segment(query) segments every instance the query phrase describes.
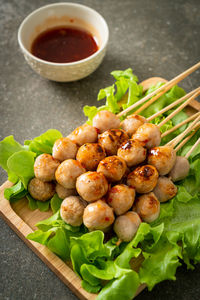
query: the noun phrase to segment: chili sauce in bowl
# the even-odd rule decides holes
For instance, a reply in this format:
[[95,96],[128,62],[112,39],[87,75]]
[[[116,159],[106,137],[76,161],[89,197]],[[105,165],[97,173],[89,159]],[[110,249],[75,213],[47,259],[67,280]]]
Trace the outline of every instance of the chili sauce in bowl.
[[50,80],[61,82],[68,82],[78,80],[86,77],[96,70],[102,61],[105,55],[109,37],[109,32],[107,24],[103,17],[96,11],[86,6],[80,4],[67,2],[65,3],[56,3],[44,6],[34,11],[24,19],[19,28],[18,33],[18,41],[21,49],[27,62],[33,70],[42,76]]
[[98,46],[92,34],[83,29],[72,27],[67,27],[61,26],[63,27],[58,27],[49,29],[39,34],[35,39],[32,44],[31,49],[31,53],[37,57],[46,61],[58,63],[68,63],[78,61],[86,58],[93,54],[98,50]]

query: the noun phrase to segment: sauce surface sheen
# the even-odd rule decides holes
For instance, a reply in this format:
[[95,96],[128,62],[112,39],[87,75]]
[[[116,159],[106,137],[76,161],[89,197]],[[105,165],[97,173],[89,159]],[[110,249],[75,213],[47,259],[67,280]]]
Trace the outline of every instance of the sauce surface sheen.
[[46,61],[58,63],[66,63],[78,61],[88,57],[93,54],[98,50],[97,44],[93,36],[88,32],[78,28],[72,27],[67,27],[63,26],[61,27],[52,28],[43,32],[36,37],[32,44],[31,49],[31,53],[37,57]]

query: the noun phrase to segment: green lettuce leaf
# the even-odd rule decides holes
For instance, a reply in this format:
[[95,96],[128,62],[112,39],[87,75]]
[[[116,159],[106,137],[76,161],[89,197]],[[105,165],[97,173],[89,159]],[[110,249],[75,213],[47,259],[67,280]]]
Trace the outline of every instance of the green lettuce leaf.
[[25,196],[26,196],[27,192],[27,191],[24,187],[24,186],[21,181],[18,181],[16,184],[9,188],[6,188],[4,191],[4,197],[12,203],[21,199]]
[[148,285],[150,291],[158,283],[164,280],[168,279],[175,280],[175,275],[177,267],[181,265],[179,261],[179,256],[181,259],[181,248],[177,245],[173,245],[166,239],[162,238],[152,250],[147,252],[143,251],[144,261],[139,271],[140,282]]
[[98,293],[99,291],[102,287],[103,286],[99,285],[94,286],[90,285],[87,281],[83,280],[82,280],[81,284],[83,289],[85,289],[87,292],[92,293]]
[[30,151],[18,151],[13,154],[8,158],[7,165],[9,169],[13,173],[21,180],[25,188],[27,189],[27,186],[30,179],[34,177],[34,163],[35,153],[34,153]]
[[30,210],[34,210],[38,208],[37,201],[31,197],[32,196],[28,193],[26,196],[26,197],[28,201],[28,206]]
[[27,145],[28,146],[30,151],[34,152],[38,155],[45,153],[51,154],[52,152],[52,148],[56,140],[62,137],[62,135],[58,130],[54,129],[50,129],[46,131],[46,132],[35,138],[31,141],[32,140],[25,141],[25,145]]
[[55,234],[52,238],[48,240],[47,245],[48,248],[53,252],[58,255],[61,259],[65,261],[70,258],[70,253],[69,240],[64,229],[62,228],[54,228],[54,232]]
[[37,242],[43,245],[47,245],[48,240],[52,234],[53,232],[54,231],[50,231],[44,232],[40,230],[37,230],[32,233],[28,234],[26,238],[33,241]]
[[18,180],[18,176],[10,170],[7,163],[9,158],[16,152],[24,150],[24,147],[14,140],[14,138],[12,135],[5,138],[5,139],[0,142],[0,166],[8,173],[8,177],[11,182],[16,183]]
[[52,198],[51,198],[50,202],[51,208],[53,212],[54,215],[60,208],[61,204],[63,200],[60,198],[59,197],[56,192]]
[[[98,94],[97,99],[99,101],[105,99],[105,105],[99,107],[91,106],[85,106],[83,110],[85,115],[88,117],[88,123],[92,125],[92,118],[96,115],[98,111],[106,109],[114,113],[118,113],[122,108],[124,109],[129,106],[138,101],[142,96],[142,86],[137,84],[138,79],[133,73],[131,68],[124,71],[114,71],[110,74],[113,75],[116,80],[114,84],[108,87],[101,89]],[[124,96],[125,101],[120,102]]]
[[130,271],[122,276],[109,282],[101,291],[98,295],[96,299],[99,300],[122,300],[120,299],[127,300],[132,300],[139,286],[139,279],[138,274],[134,271]]
[[41,221],[36,224],[35,226],[44,232],[47,231],[53,227],[53,223],[58,220],[60,219],[60,213],[58,210],[57,212],[47,219]]
[[98,230],[92,232],[84,234],[83,236],[76,238],[78,237],[72,237],[71,240],[71,246],[73,247],[74,244],[76,244],[80,245],[83,251],[88,258],[88,259],[93,260],[97,258],[98,257],[109,257],[110,253],[110,249],[104,245],[106,244],[103,243],[104,239],[104,234],[102,231]]

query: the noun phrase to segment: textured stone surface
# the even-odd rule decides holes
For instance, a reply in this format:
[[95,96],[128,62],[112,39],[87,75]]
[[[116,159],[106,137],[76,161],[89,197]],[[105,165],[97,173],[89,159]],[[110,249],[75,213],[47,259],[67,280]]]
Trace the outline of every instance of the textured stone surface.
[[[198,36],[199,32],[200,20],[199,16],[200,4],[199,0],[170,0],[166,1],[162,0],[131,0],[117,1],[113,0],[101,1],[93,0],[77,1],[98,10],[105,18],[108,23],[110,31],[110,39],[107,54],[102,64],[98,70],[86,79],[72,83],[56,83],[45,80],[32,71],[25,61],[19,49],[17,41],[17,30],[24,17],[38,7],[54,1],[37,0],[33,1],[17,0],[1,0],[0,21],[1,34],[0,43],[0,67],[1,71],[0,90],[0,139],[12,133],[19,142],[36,136],[50,128],[56,128],[67,134],[75,127],[82,123],[85,119],[82,113],[82,107],[86,104],[96,104],[96,97],[99,89],[112,83],[112,79],[109,73],[113,70],[131,67],[141,80],[154,76],[159,76],[170,79],[198,61],[200,45]],[[0,272],[1,276],[0,285],[0,299],[14,300],[51,299],[77,299],[63,283],[48,269],[2,220],[0,220],[1,232],[0,246],[1,256]],[[176,282],[165,282],[160,284],[151,292],[144,291],[137,299],[163,299],[195,300],[199,299],[200,291],[199,281],[200,275],[200,265],[193,271],[187,271],[184,266],[178,269]],[[199,85],[200,74],[198,70],[179,85],[189,91]],[[0,179],[1,184],[6,180],[6,174],[1,170]]]

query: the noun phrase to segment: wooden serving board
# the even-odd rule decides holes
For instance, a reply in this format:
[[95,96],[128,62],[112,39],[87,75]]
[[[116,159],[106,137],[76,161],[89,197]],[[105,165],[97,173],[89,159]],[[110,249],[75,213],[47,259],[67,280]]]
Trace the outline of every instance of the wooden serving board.
[[[13,183],[6,181],[0,188],[0,214],[7,223],[17,234],[50,269],[81,299],[86,300],[92,300],[96,298],[97,294],[91,294],[85,291],[81,286],[81,279],[76,275],[72,269],[72,266],[70,262],[63,262],[60,258],[50,251],[47,247],[32,241],[26,239],[26,236],[30,233],[36,230],[35,224],[40,221],[46,219],[52,215],[52,211],[44,212],[40,212],[39,210],[31,211],[28,207],[28,202],[26,198],[21,199],[15,203],[11,204],[8,200],[4,198],[4,192],[5,188],[11,187]],[[166,82],[166,80],[158,77],[154,77],[146,80],[141,83],[145,92],[149,87],[159,82]],[[194,99],[187,108],[188,116],[200,110],[200,104]],[[132,263],[133,269],[138,270],[142,260],[139,258],[133,260]],[[136,295],[140,293],[145,287],[145,285],[141,285],[137,291]]]

